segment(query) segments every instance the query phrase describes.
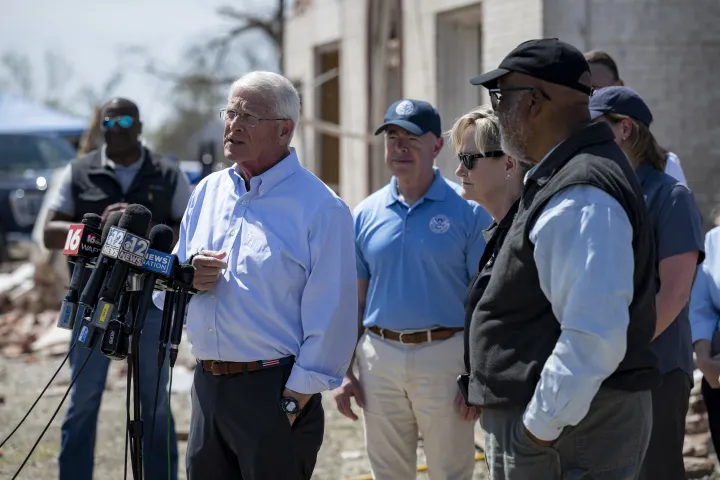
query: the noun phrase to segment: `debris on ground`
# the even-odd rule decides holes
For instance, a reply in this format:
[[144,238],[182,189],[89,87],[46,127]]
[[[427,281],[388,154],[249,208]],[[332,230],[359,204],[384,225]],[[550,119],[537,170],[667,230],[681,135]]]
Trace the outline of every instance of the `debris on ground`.
[[713,474],[716,468],[713,450],[708,426],[707,411],[701,392],[701,385],[702,375],[696,370],[688,411],[686,418],[686,432],[683,451],[687,479],[703,479]]
[[[0,355],[14,357],[36,351],[34,343],[54,330],[58,330],[55,326],[60,305],[68,284],[66,260],[56,252],[44,252],[37,250],[31,254],[32,261],[12,265],[7,273],[0,273]],[[44,352],[53,353],[51,348],[53,344],[46,339],[40,346]],[[64,337],[55,333],[55,344],[62,343],[67,344],[68,333]]]

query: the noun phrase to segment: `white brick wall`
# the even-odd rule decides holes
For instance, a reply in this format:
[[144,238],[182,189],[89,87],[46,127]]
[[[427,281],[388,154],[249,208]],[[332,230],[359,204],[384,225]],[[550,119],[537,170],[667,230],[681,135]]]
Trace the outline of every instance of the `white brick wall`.
[[[506,54],[524,40],[555,35],[583,49],[603,48],[617,59],[623,79],[646,98],[656,118],[653,130],[661,143],[679,154],[691,186],[706,216],[713,204],[720,204],[720,116],[717,112],[720,101],[720,4],[720,0],[483,0],[482,5],[483,30],[482,51],[483,71],[495,68]],[[286,38],[286,71],[290,78],[304,80],[303,96],[306,108],[313,105],[314,96],[309,84],[314,75],[314,47],[341,39],[341,122],[344,129],[356,132],[367,132],[366,0],[316,0],[309,12],[288,22]],[[437,14],[477,3],[477,0],[404,0],[404,95],[437,103],[436,42]],[[341,194],[353,206],[367,194],[367,152],[364,142],[345,138],[341,144]],[[306,164],[312,169],[314,135],[305,135]],[[444,175],[453,176],[448,162],[442,166]],[[449,127],[452,118],[444,118],[445,127]]]
[[654,118],[652,129],[659,142],[679,155],[690,186],[708,222],[710,208],[720,203],[720,119],[718,112],[720,65],[720,2],[716,0],[593,0],[588,2],[573,0],[545,0],[544,23],[546,35],[560,37],[584,50],[595,48],[608,51],[618,63],[621,78],[644,97],[653,112]]
[[[366,97],[366,0],[315,0],[310,8],[303,14],[289,19],[286,24],[285,43],[285,74],[289,79],[302,81],[303,115],[312,119],[315,115],[315,103],[317,99],[317,90],[312,85],[315,75],[315,48],[335,42],[340,42],[340,87],[342,102],[340,107],[342,128],[350,132],[365,133],[367,112]],[[367,159],[365,145],[361,140],[343,138],[341,142],[340,175],[340,193],[352,207],[366,196]],[[315,145],[315,131],[309,127],[297,132],[293,143],[298,150],[303,164],[312,171],[318,172]]]

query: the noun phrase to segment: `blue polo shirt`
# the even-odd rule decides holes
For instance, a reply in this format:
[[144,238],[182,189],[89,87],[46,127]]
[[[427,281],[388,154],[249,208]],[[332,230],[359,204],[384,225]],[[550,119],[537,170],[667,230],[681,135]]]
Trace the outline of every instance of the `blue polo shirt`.
[[363,323],[365,327],[375,326],[397,331],[464,326],[464,296],[470,279],[477,269],[486,244],[482,232],[492,221],[487,212],[475,202],[468,202],[460,196],[460,186],[447,180],[435,168],[435,178],[426,194],[411,207],[398,198],[396,177],[392,177],[391,183],[368,197],[356,207],[354,213],[358,279],[370,279]]

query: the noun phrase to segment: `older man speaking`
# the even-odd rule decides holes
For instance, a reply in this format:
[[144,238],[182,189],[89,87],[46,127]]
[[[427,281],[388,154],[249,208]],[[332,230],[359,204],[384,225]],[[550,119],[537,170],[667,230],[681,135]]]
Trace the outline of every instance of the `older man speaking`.
[[218,480],[310,479],[323,438],[325,420],[319,392],[340,386],[355,347],[357,302],[353,222],[349,207],[301,164],[290,144],[300,111],[299,95],[288,79],[270,72],[252,72],[238,79],[231,87],[227,107],[221,111],[225,121],[224,154],[235,166],[208,176],[195,188],[182,222],[176,252],[181,262],[189,261],[196,269],[194,286],[201,292],[191,300],[186,321],[193,354],[198,360],[192,395],[192,414],[187,456],[188,480],[211,478]]

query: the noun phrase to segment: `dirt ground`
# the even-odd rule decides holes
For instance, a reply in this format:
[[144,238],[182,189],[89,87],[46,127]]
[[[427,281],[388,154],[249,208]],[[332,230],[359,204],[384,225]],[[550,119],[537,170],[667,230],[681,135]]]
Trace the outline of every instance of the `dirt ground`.
[[[369,466],[364,452],[362,426],[360,422],[353,422],[339,415],[329,397],[325,396],[326,428],[325,437],[313,478],[319,480],[330,480],[369,479]],[[26,412],[63,358],[57,357],[32,359],[28,362],[28,357],[9,359],[0,357],[0,441],[4,439]],[[124,402],[125,398],[125,380],[118,363],[113,363],[109,375],[100,415],[95,461],[95,478],[106,480],[121,480],[123,476],[122,462],[124,451],[124,437],[116,432],[124,432],[125,424]],[[3,448],[3,453],[0,459],[0,479],[11,479],[60,401],[69,383],[69,369],[65,366],[61,373],[28,419],[18,432]],[[65,410],[66,402],[17,480],[46,480],[57,478],[57,462],[56,458],[60,436],[60,427]],[[190,415],[189,393],[173,393],[172,406],[179,431],[187,431]],[[184,466],[185,442],[180,442],[180,479],[185,479]],[[483,462],[477,462],[474,480],[486,480]],[[422,449],[419,449],[418,462],[423,463]],[[426,473],[419,473],[418,478],[427,479]]]

